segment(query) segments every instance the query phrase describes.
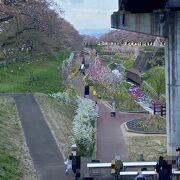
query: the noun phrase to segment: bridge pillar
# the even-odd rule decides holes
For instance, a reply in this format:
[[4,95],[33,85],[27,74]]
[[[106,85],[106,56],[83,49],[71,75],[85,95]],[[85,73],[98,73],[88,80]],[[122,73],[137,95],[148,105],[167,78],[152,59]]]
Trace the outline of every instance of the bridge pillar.
[[177,147],[180,147],[180,12],[174,12],[169,15],[169,24],[167,28],[169,29],[168,34],[168,38],[166,38],[165,52],[166,76],[166,96],[167,116],[166,120],[167,124],[167,152],[169,156],[175,156]]

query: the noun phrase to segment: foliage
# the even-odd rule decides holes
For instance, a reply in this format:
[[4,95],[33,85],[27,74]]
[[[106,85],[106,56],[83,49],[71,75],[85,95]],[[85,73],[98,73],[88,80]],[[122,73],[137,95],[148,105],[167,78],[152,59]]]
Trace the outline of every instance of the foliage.
[[96,49],[98,53],[99,52],[101,52],[105,49],[103,49],[103,45],[97,45]]
[[116,95],[116,99],[117,103],[116,101],[117,106],[120,111],[133,111],[131,112],[135,111],[133,112],[140,111],[144,111],[141,107],[141,106],[137,104],[131,95],[126,91],[124,87],[121,86],[119,89],[118,93]]
[[120,77],[115,76],[111,71],[110,69],[105,66],[104,65],[104,59],[101,57],[97,56],[94,60],[94,61],[89,69],[89,78],[93,80],[94,82],[98,82],[100,84],[104,84],[110,88],[111,86],[111,91],[114,95],[113,91],[114,92],[118,83],[121,82],[122,78],[122,76]]
[[122,83],[123,81],[123,77],[117,78],[108,68],[104,66],[103,61],[104,63],[103,58],[99,57],[96,57],[96,58],[92,64],[92,67],[89,68],[90,73],[89,74],[88,78],[93,81],[93,91],[97,96],[102,98],[102,99],[110,101],[115,100],[117,108],[122,111],[131,111],[133,110],[138,111],[142,111],[142,108],[138,105],[135,102],[133,98],[129,95],[127,91],[124,87]]
[[162,48],[156,48],[154,57],[149,61],[149,64],[152,66],[150,67],[161,66],[165,66],[165,54],[164,50],[165,52],[164,48],[160,47]]
[[122,87],[123,85],[127,91],[131,86],[131,84],[125,81],[123,81],[122,83]]
[[75,100],[76,96],[75,91],[74,93],[73,89],[68,89],[67,91],[61,92],[50,94],[50,96],[57,99],[62,102],[66,104],[69,103],[73,102]]
[[105,65],[109,65],[110,63],[114,62],[113,57],[108,55],[102,55],[103,59],[104,59],[104,63]]
[[102,84],[98,84],[100,83],[95,82],[93,86],[93,90],[97,96],[101,97],[103,100],[108,100],[113,99],[112,94],[111,94],[109,90],[108,92],[108,87],[107,87]]
[[78,107],[76,111],[76,114],[74,118],[73,125],[73,140],[76,144],[78,148],[78,151],[81,155],[86,156],[90,156],[92,155],[95,144],[95,131],[96,133],[95,126],[95,122],[97,114],[96,115],[95,107],[95,103],[92,101],[88,99],[83,98],[79,98],[77,102],[78,102]]
[[[143,81],[141,85],[141,88],[145,93],[146,94],[153,99],[157,99],[157,94],[155,90],[145,81]],[[160,95],[159,99],[162,104],[165,104],[166,100],[166,98],[164,94]]]
[[144,51],[155,51],[157,48],[154,46],[145,46],[144,49]]
[[151,69],[147,72],[146,71],[145,79],[150,86],[155,90],[157,99],[159,99],[162,94],[165,94],[165,71],[164,67],[153,67],[155,68]]
[[15,1],[9,1],[9,4],[7,4],[3,1],[0,8],[1,29],[0,42],[1,40],[0,49],[4,55],[7,61],[12,61],[12,59],[21,60],[25,56],[35,54],[41,52],[45,54],[53,54],[58,51],[62,50],[66,50],[75,49],[81,48],[82,43],[82,39],[77,30],[73,29],[75,28],[63,18],[63,12],[59,6],[55,4],[50,0],[44,0],[38,1],[34,0],[22,1],[19,0]]
[[114,94],[112,92],[110,87],[104,84],[95,83],[93,87],[94,87],[95,90],[97,95],[101,97],[103,100],[112,101],[114,98],[115,100],[117,109],[121,111],[135,111],[133,112],[139,111],[143,111],[143,109],[134,101],[133,97],[129,94],[124,86],[124,83],[122,83],[118,85],[116,90]]
[[83,78],[83,82],[85,86],[86,85],[93,86],[94,84],[94,82],[88,75],[87,73]]
[[117,65],[115,63],[111,63],[111,65],[110,63],[108,67],[112,70],[117,68]]
[[151,42],[155,40],[155,38],[151,36],[148,36],[143,34],[121,30],[117,29],[119,30],[109,31],[111,32],[107,33],[100,37],[100,41],[107,42],[114,42],[120,46],[121,46],[125,43],[132,44],[141,42],[142,43]]
[[127,127],[131,130],[143,132],[160,133],[165,133],[166,131],[166,121],[165,119],[161,117],[156,115],[157,116],[152,115],[150,116],[148,116],[148,118],[138,120],[134,120],[126,123]]
[[70,57],[64,61],[63,60],[62,66],[62,70],[64,78],[68,84],[69,82],[70,84],[71,79],[72,81],[74,77],[75,78],[80,72],[80,69],[82,61],[83,53],[81,52],[76,52],[78,53],[72,52],[74,53],[71,53]]
[[125,60],[123,61],[129,60],[129,57],[127,53],[117,53],[114,55],[114,59],[119,60]]
[[133,57],[132,59],[132,56],[127,53],[117,53],[114,55],[114,59],[117,60],[125,62],[123,64],[123,65],[125,68],[130,69],[133,67],[135,61]]
[[154,89],[145,81],[143,81],[141,85],[141,89],[150,97],[154,99],[156,98],[156,93]]
[[152,67],[157,66],[164,66],[165,64],[165,62],[164,57],[160,56],[158,56],[154,58],[149,61],[149,63],[150,63]]
[[60,65],[65,58],[67,58],[68,54],[69,53],[59,53],[61,54],[57,57],[44,57],[33,60],[35,61],[27,62],[21,62],[14,64],[13,64],[6,66],[8,67],[0,68],[0,81],[1,83],[0,92],[29,92],[27,91],[38,92],[51,93],[61,91],[65,89],[65,87],[62,78],[61,72]]
[[71,88],[68,88],[66,91],[62,92],[55,93],[51,94],[49,94],[49,96],[54,98],[59,101],[59,102],[67,105],[74,111],[77,109],[75,108],[77,105],[77,99],[78,97],[75,90]]
[[124,64],[123,64],[126,69],[132,69],[135,61],[130,59],[129,60],[124,62]]
[[79,73],[80,71],[80,67],[77,67],[74,72],[71,73],[71,78],[72,78],[76,77]]

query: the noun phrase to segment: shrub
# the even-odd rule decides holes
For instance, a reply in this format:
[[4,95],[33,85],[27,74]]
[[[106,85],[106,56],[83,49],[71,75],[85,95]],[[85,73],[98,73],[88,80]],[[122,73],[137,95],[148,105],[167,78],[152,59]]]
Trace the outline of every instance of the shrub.
[[127,127],[131,130],[133,130],[143,132],[161,133],[165,133],[166,131],[166,121],[165,119],[161,117],[156,115],[157,116],[152,115],[147,118],[140,119],[138,120],[134,120],[126,123]]
[[74,108],[72,109],[75,111],[74,107],[78,106],[77,105],[77,102],[76,101],[78,97],[74,89],[70,88],[68,89],[64,92],[60,92],[51,94],[49,94],[49,96],[54,98],[58,100],[59,100],[59,102],[66,104]]
[[77,67],[74,72],[71,73],[71,77],[73,78],[77,76],[78,75],[80,71],[80,67]]
[[76,111],[76,114],[74,118],[73,125],[73,142],[76,143],[76,144],[78,148],[78,152],[83,156],[90,156],[92,155],[95,143],[95,122],[96,118],[95,103],[92,101],[88,99],[82,98],[78,98],[77,103],[78,101],[78,107]]

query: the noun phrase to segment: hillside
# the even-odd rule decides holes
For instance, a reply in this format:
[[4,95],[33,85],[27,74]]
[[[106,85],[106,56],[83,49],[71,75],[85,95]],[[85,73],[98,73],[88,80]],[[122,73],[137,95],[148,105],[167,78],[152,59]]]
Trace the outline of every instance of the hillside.
[[112,29],[82,29],[78,31],[80,32],[79,33],[82,35],[94,36],[94,37],[98,38],[110,32]]
[[146,35],[145,34],[141,34],[133,32],[130,32],[122,30],[114,30],[100,37],[100,41],[111,42],[147,42],[154,41],[155,39],[155,37]]

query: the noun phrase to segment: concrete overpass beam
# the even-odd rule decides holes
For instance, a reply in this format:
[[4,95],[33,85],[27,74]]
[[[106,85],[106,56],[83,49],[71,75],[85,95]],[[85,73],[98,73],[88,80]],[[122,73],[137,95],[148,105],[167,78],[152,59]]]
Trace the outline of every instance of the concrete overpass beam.
[[[140,13],[134,14],[126,12],[124,14],[123,11],[118,11],[120,12],[114,12],[112,16],[111,17],[111,26],[112,28],[121,29],[142,33],[148,34],[156,36],[166,37],[167,35],[166,24],[168,23],[166,19],[166,22],[165,19],[167,15],[165,11],[161,11],[152,13]],[[164,21],[163,19],[164,17]]]

